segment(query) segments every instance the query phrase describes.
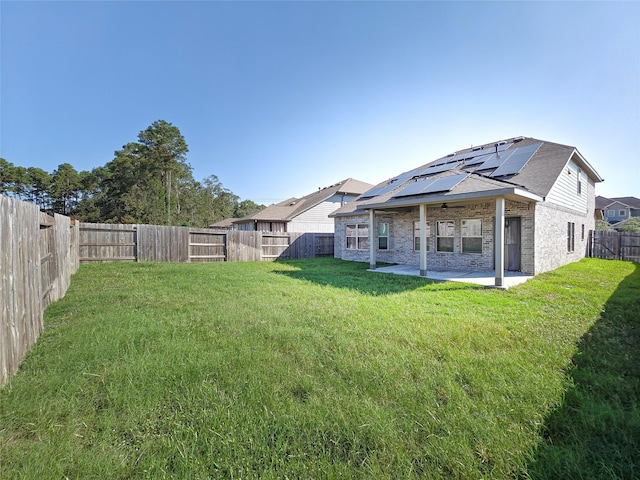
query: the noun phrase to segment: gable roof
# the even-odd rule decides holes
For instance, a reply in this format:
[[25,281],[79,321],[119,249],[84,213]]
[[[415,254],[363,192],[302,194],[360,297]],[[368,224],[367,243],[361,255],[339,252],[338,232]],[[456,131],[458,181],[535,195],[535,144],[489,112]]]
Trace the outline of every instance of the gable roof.
[[229,229],[232,227],[232,223],[238,219],[236,218],[228,218],[209,225],[208,228],[219,229]]
[[617,203],[624,205],[633,209],[640,209],[640,199],[633,197],[622,197],[608,198],[600,196],[596,196],[596,209],[605,209],[612,204]]
[[560,175],[572,160],[596,183],[603,180],[582,156],[575,147],[524,137],[517,137],[476,147],[464,149],[440,158],[383,182],[335,212],[330,216],[338,216],[363,213],[372,208],[386,208],[412,206],[422,203],[439,203],[500,196],[521,201],[542,201],[550,192]]
[[360,195],[374,186],[372,185],[352,178],[348,178],[330,186],[326,187],[300,198],[293,197],[268,207],[252,215],[237,219],[232,223],[242,223],[255,220],[264,221],[290,221],[297,216],[336,195]]

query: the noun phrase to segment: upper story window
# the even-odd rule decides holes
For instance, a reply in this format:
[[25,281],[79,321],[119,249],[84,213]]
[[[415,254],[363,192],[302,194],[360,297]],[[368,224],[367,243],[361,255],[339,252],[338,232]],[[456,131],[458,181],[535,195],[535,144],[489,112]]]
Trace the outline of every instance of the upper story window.
[[582,173],[581,169],[578,169],[577,174],[577,194],[580,195],[581,195],[582,191],[582,183],[581,181]]

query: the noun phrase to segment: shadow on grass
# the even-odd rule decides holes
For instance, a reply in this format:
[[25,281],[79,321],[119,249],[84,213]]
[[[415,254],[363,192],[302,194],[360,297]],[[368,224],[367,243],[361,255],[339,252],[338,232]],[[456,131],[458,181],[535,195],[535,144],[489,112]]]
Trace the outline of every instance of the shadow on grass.
[[547,418],[545,440],[540,444],[533,462],[528,466],[527,473],[530,478],[539,479],[559,478],[568,479],[640,479],[640,265],[636,264],[634,272],[623,280],[608,301],[599,321],[583,336],[573,360],[573,368],[566,373],[572,384],[565,396],[564,403]]
[[467,284],[456,282],[441,282],[413,276],[386,274],[366,271],[370,267],[367,263],[347,261],[331,258],[319,258],[306,260],[279,260],[278,263],[286,264],[296,269],[276,272],[294,279],[309,281],[319,285],[353,290],[363,294],[378,296],[394,294],[424,288],[428,291],[438,291],[480,289],[481,286]]

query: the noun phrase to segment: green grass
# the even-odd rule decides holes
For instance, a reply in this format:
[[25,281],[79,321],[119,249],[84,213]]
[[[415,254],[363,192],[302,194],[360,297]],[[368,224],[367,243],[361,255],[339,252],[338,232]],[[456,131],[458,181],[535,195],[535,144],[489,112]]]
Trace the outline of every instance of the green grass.
[[0,478],[150,478],[621,478],[640,476],[640,353],[640,269],[637,264],[589,259],[546,274],[505,292],[456,283],[432,283],[424,279],[367,272],[366,265],[329,259],[307,261],[209,264],[98,264],[81,266],[65,298],[47,308],[44,332],[27,356],[17,374],[0,392]]

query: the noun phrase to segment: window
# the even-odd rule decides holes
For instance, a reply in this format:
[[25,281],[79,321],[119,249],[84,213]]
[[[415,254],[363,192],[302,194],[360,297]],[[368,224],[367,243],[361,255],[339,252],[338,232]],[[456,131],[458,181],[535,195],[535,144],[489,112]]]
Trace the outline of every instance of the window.
[[346,227],[346,231],[347,249],[368,249],[368,224],[348,224]]
[[[414,251],[420,251],[420,222],[415,220],[414,225]],[[426,225],[427,251],[430,251],[430,244],[429,240],[430,236],[430,226],[427,220]]]
[[623,210],[619,210],[619,216],[622,217],[626,215],[626,210],[622,209]]
[[607,212],[606,216],[609,217],[615,217],[616,215],[616,211],[614,210],[607,210]]
[[482,223],[481,219],[470,219],[466,220],[462,220],[461,225],[462,253],[482,253]]
[[577,194],[580,195],[581,195],[582,191],[582,187],[581,176],[582,172],[581,169],[578,169],[577,176]]
[[437,221],[437,237],[436,250],[439,252],[454,252],[454,221]]
[[572,253],[575,249],[575,223],[569,222],[568,221],[567,236],[567,251]]
[[585,226],[583,223],[581,226],[581,240],[584,241],[585,239]]
[[389,246],[389,223],[378,223],[378,249],[383,250],[388,250]]

